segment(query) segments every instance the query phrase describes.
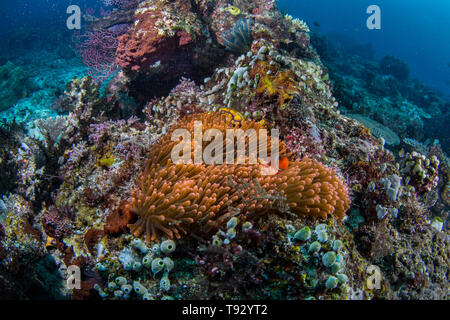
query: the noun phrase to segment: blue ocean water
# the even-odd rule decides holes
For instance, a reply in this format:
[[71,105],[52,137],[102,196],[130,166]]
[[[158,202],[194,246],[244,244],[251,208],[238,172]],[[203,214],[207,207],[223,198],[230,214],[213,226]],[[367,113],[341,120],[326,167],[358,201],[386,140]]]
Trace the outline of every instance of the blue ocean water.
[[[298,1],[280,0],[277,5],[289,14],[304,20],[312,26],[315,21],[319,24],[319,31],[326,34],[333,33],[341,34],[351,38],[358,42],[372,44],[379,56],[390,54],[406,62],[410,67],[412,76],[417,77],[425,83],[434,86],[450,96],[450,0],[436,0],[432,1],[422,0],[342,0],[338,1],[332,0]],[[381,30],[369,30],[366,26],[366,21],[369,16],[365,10],[371,5],[378,5],[381,10]]]

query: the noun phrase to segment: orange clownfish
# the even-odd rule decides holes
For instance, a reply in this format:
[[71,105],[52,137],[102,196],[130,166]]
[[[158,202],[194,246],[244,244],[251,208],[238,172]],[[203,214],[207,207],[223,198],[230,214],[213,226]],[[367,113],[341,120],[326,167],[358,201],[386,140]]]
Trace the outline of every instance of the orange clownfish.
[[288,158],[284,156],[280,157],[278,155],[277,159],[278,164],[277,162],[278,173],[279,172],[283,171],[287,169],[289,165],[289,160]]
[[264,175],[276,175],[283,171],[287,169],[289,165],[289,160],[288,158],[284,156],[280,157],[278,154],[275,159],[274,164],[269,164],[269,162],[261,161],[263,165],[263,167],[261,173]]
[[289,165],[289,160],[287,157],[283,156],[279,157],[281,156],[277,155],[276,160],[275,166],[278,170],[277,174],[287,169]]

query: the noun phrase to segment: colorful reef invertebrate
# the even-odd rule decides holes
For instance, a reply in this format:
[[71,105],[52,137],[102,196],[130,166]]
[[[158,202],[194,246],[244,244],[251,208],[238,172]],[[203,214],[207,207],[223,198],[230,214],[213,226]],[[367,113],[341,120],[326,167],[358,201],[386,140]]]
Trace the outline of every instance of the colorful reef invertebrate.
[[250,77],[253,78],[257,76],[260,77],[256,90],[256,93],[260,94],[264,94],[271,98],[278,99],[280,108],[284,108],[285,104],[292,99],[294,95],[298,92],[297,87],[297,81],[299,80],[292,70],[289,69],[276,72],[272,72],[272,66],[265,61],[258,61],[257,63],[250,73]]
[[414,187],[417,192],[420,193],[428,192],[435,188],[438,184],[439,180],[439,166],[440,162],[438,158],[435,156],[428,157],[415,151],[411,153],[407,153],[404,158],[402,162],[402,173],[406,176],[405,180],[406,183]]
[[[178,122],[152,149],[145,169],[139,180],[137,187],[130,198],[125,210],[138,216],[136,223],[129,225],[131,232],[138,236],[144,234],[147,241],[157,239],[164,235],[179,238],[194,227],[203,231],[214,229],[226,222],[238,211],[240,219],[244,220],[254,218],[271,210],[276,210],[278,202],[284,201],[291,211],[299,215],[309,215],[325,219],[329,215],[333,215],[340,219],[344,218],[346,211],[349,207],[349,200],[346,187],[333,170],[316,161],[306,158],[301,161],[295,161],[285,170],[274,176],[261,175],[261,164],[250,164],[248,160],[243,164],[224,165],[210,165],[187,163],[174,164],[170,159],[171,151],[179,141],[171,141],[173,130],[184,128],[193,134],[195,121],[202,121],[202,131],[214,128],[224,133],[233,127],[233,122],[218,114],[213,112],[187,116]],[[262,129],[261,125],[252,121],[242,121],[241,129]],[[280,142],[280,154],[285,154],[284,142]],[[248,186],[240,189],[235,181]],[[267,147],[270,154],[270,140]],[[225,151],[229,141],[223,147]]]
[[[156,72],[170,65],[170,72],[165,72],[164,76],[169,77],[175,76],[177,79],[187,71],[186,66],[191,65],[197,60],[194,55],[193,46],[195,39],[201,35],[200,27],[195,16],[190,10],[190,5],[184,1],[165,1],[160,0],[142,3],[139,9],[135,11],[135,18],[136,23],[130,28],[129,32],[119,37],[116,54],[116,63],[123,69],[125,73],[132,74],[142,71],[148,72],[150,70]],[[178,73],[177,68],[180,69],[181,73]]]
[[252,19],[239,19],[228,33],[221,38],[226,48],[231,51],[238,53],[242,53],[247,52],[250,48],[252,41],[251,29],[252,27]]
[[222,114],[227,117],[231,120],[237,125],[240,125],[242,120],[246,119],[245,118],[241,113],[235,110],[227,108],[220,108],[219,111],[220,114]]
[[109,153],[106,154],[106,155],[97,161],[97,165],[100,167],[105,167],[107,168],[112,166],[116,161],[115,157],[113,156]]

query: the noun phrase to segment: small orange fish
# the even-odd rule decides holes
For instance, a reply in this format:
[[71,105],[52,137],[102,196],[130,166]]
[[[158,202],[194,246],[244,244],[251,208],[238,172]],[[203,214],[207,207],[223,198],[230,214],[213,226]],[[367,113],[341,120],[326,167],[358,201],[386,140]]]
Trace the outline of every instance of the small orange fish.
[[283,157],[279,157],[278,164],[278,168],[279,172],[287,169],[289,165],[289,159],[287,157],[281,156]]
[[281,156],[277,155],[275,162],[274,170],[275,168],[278,170],[276,174],[278,174],[283,171],[287,169],[289,166],[289,160],[288,158],[284,156],[280,157]]

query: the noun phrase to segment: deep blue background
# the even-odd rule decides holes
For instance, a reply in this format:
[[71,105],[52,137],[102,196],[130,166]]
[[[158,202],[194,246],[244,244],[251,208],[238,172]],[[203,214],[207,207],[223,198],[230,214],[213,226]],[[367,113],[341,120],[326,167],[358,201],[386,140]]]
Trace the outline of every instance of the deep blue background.
[[[319,30],[323,33],[341,33],[351,37],[360,42],[371,43],[377,51],[379,57],[386,54],[391,54],[403,60],[409,64],[413,76],[417,77],[427,84],[431,84],[450,95],[450,34],[450,0],[313,0],[278,0],[279,9],[284,9],[291,15],[302,19],[312,26],[315,20],[320,24]],[[381,30],[367,30],[366,21],[369,16],[366,12],[368,5],[378,5],[381,9]]]

